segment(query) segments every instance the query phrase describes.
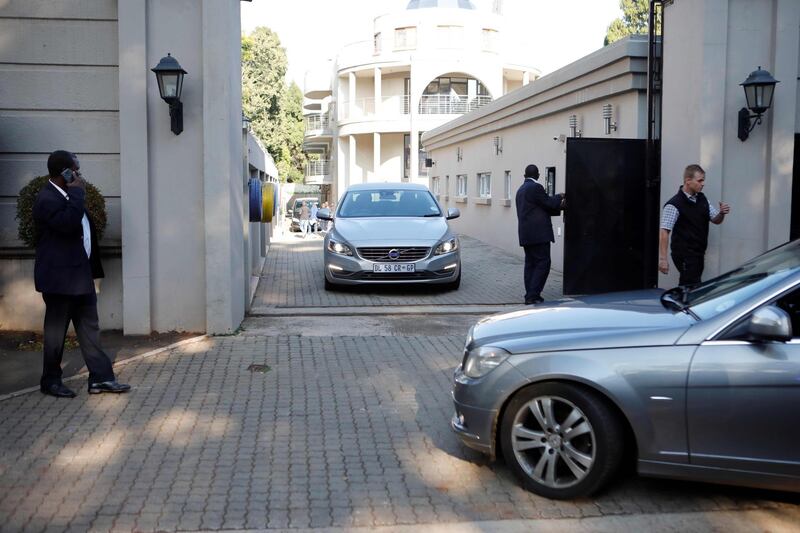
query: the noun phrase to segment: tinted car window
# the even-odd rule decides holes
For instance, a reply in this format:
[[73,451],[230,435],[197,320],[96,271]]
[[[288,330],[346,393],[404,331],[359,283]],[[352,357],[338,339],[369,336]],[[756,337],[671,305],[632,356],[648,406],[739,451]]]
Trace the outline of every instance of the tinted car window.
[[795,273],[800,271],[800,240],[787,244],[764,254],[721,276],[702,283],[691,290],[685,297],[685,301],[700,318],[707,319],[717,315],[752,297],[759,292]]
[[361,190],[348,192],[342,201],[337,216],[344,218],[367,217],[410,217],[441,216],[441,211],[429,192],[422,190],[396,190],[382,189],[380,190]]

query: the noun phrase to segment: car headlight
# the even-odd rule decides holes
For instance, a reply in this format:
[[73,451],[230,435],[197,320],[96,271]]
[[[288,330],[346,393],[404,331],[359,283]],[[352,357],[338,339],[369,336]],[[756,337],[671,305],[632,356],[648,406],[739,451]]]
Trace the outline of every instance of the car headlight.
[[440,255],[452,252],[458,249],[458,239],[454,237],[455,238],[450,239],[439,244],[435,251],[435,255]]
[[510,356],[510,353],[501,348],[489,346],[483,346],[472,350],[468,353],[464,365],[463,371],[466,376],[472,378],[478,378],[485,375],[498,366]]
[[353,255],[351,248],[347,245],[331,239],[328,242],[327,249],[332,253],[349,256]]

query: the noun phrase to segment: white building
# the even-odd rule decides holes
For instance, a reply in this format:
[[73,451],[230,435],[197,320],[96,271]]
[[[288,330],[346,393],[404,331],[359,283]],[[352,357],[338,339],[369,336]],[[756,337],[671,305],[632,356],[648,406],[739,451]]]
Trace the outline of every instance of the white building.
[[[250,177],[274,181],[278,174],[265,152],[243,129],[241,105],[240,0],[7,0],[0,2],[0,197],[0,329],[41,330],[44,305],[33,284],[33,252],[17,240],[16,195],[33,177],[46,174],[46,156],[56,148],[78,153],[84,175],[105,195],[109,222],[100,245],[106,276],[98,285],[101,329],[123,329],[127,335],[171,330],[222,333],[236,331],[251,300],[251,276],[259,274],[271,228],[248,220],[247,184]],[[160,97],[153,68],[169,51],[187,72],[183,84],[183,131],[179,136],[171,132],[168,106]]]
[[[704,279],[711,278],[791,238],[800,238],[800,14],[798,0],[673,0],[664,2],[663,70],[660,179],[657,210],[678,191],[685,166],[697,162],[707,171],[705,193],[711,202],[726,201],[733,210],[720,227],[711,224]],[[544,176],[546,166],[557,169],[555,192],[564,192],[569,156],[561,141],[579,134],[584,138],[646,139],[648,131],[647,96],[647,37],[633,37],[599,50],[488,105],[425,134],[423,145],[434,162],[429,183],[445,206],[460,207],[463,216],[452,223],[458,230],[522,255],[517,243],[516,214],[512,201],[526,163],[537,163]],[[761,66],[778,80],[772,105],[744,142],[738,138],[739,111],[747,105],[741,82]],[[564,218],[555,216],[556,243],[553,249],[553,269],[564,271]],[[677,273],[673,264],[669,276],[652,274],[662,288],[677,284]],[[657,227],[649,227],[650,248],[643,251],[651,261],[657,252]],[[610,104],[612,129],[604,124],[602,111]],[[576,199],[567,199],[567,206],[576,207]]]
[[[423,138],[424,146],[434,163],[430,170],[430,187],[444,208],[455,207],[461,211],[461,217],[450,222],[456,231],[470,235],[517,255],[524,254],[518,243],[515,193],[522,183],[525,166],[532,163],[538,165],[544,185],[548,168],[555,176],[552,192],[564,192],[567,157],[567,140],[571,138],[646,139],[647,100],[646,94],[647,58],[647,39],[635,36],[615,43],[543,77],[473,112],[426,133]],[[563,218],[555,216],[552,220],[556,242],[552,249],[552,269],[562,272],[564,253]],[[614,128],[606,129],[602,113],[605,106],[610,106]]]
[[330,199],[335,200],[349,184],[373,181],[413,181],[428,183],[425,155],[420,149],[419,139],[422,134],[526,84],[540,75],[520,51],[525,49],[511,41],[503,30],[503,18],[500,13],[477,10],[469,0],[411,0],[405,10],[376,17],[372,38],[343,47],[334,60],[308,72],[305,79],[306,115],[305,151],[318,154],[320,160],[310,162],[306,172],[306,183],[329,185]]

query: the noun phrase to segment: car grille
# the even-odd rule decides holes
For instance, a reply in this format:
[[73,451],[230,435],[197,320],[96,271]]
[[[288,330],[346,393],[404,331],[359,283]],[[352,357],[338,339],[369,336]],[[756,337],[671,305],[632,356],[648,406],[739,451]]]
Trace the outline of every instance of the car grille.
[[[428,256],[430,248],[424,247],[366,247],[357,249],[359,256],[366,260],[377,262],[409,262],[421,260]],[[389,255],[391,250],[396,250],[399,254],[398,259],[392,259]]]

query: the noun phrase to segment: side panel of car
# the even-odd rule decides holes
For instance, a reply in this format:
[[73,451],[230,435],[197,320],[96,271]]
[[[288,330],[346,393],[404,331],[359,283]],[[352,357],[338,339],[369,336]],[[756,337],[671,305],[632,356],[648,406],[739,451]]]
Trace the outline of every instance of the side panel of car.
[[525,376],[533,376],[535,382],[558,380],[580,383],[601,393],[617,406],[626,418],[636,437],[639,458],[679,463],[688,463],[685,409],[685,394],[688,369],[695,347],[683,346],[644,347],[602,350],[604,356],[599,359],[597,350],[513,356],[508,360]]
[[800,403],[800,337],[788,343],[772,342],[714,341],[699,346],[691,366],[688,393],[688,421],[691,461],[694,465],[795,476],[800,480],[800,412],[797,408]]

